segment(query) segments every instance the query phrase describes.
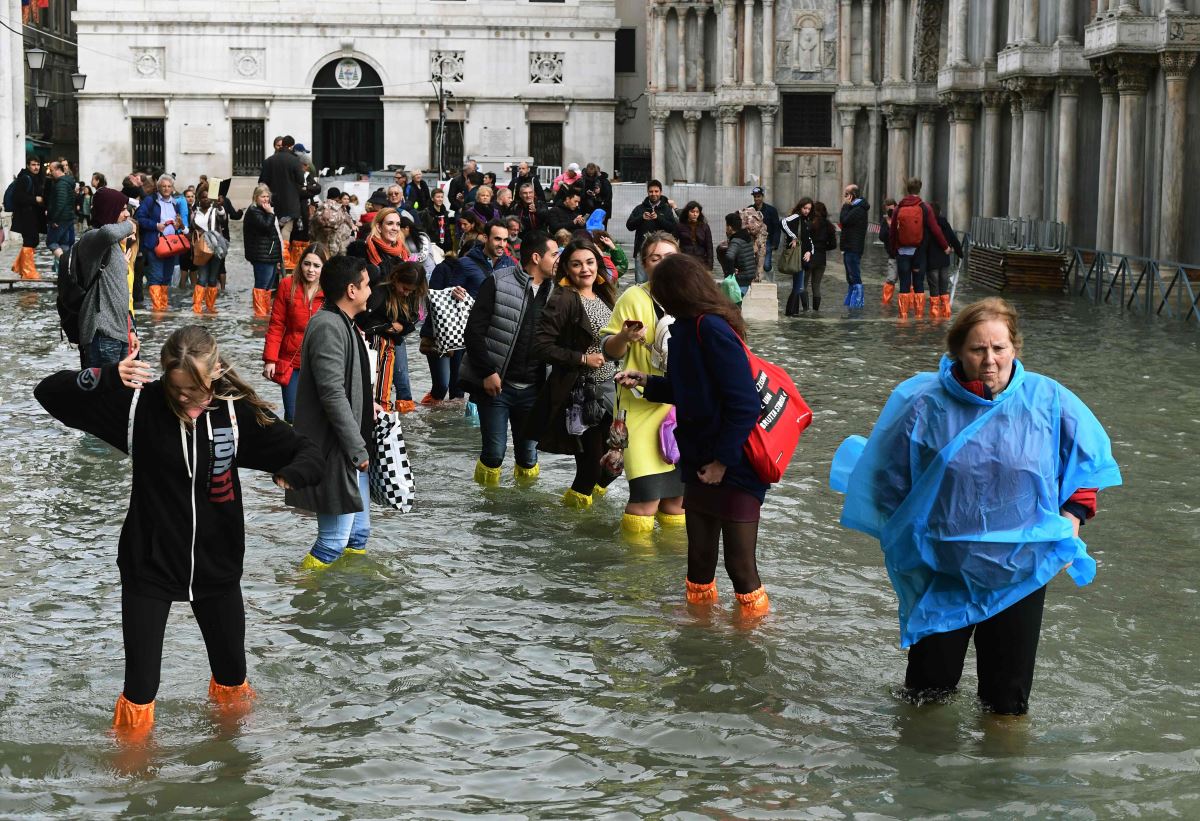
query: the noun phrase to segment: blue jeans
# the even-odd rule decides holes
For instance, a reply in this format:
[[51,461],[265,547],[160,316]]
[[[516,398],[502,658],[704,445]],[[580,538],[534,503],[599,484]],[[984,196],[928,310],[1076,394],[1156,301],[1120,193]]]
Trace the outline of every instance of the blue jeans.
[[128,354],[128,344],[126,340],[113,339],[101,333],[97,332],[93,337],[87,348],[85,367],[102,367],[106,365],[119,363]]
[[924,273],[918,266],[915,255],[908,255],[898,254],[896,260],[896,266],[899,279],[899,292],[903,294],[909,292],[910,288],[917,293],[924,293]]
[[219,284],[220,266],[221,260],[214,255],[208,262],[198,268],[197,278],[197,284],[203,287],[215,287]]
[[347,547],[361,550],[365,549],[371,528],[369,511],[370,499],[368,472],[356,471],[363,504],[361,512],[344,514],[317,514],[318,532],[316,541],[310,551],[315,558],[327,564],[334,562],[341,556]]
[[412,396],[410,382],[410,377],[406,336],[395,344],[393,372],[393,384],[397,401],[412,401]]
[[287,423],[291,424],[294,420],[300,373],[299,367],[292,371],[289,381],[286,385],[281,386],[282,398],[284,409],[284,419]]
[[276,263],[257,263],[252,263],[254,279],[254,289],[269,290],[274,288],[277,270]]
[[862,254],[859,252],[850,252],[848,251],[843,253],[843,258],[848,286],[858,285],[862,283],[861,274],[861,260]]
[[175,256],[159,259],[152,248],[146,249],[147,279],[149,285],[170,285],[175,271],[179,263],[179,257]]
[[764,273],[772,271],[773,253],[778,242],[778,239],[774,242],[768,241],[765,252],[764,265]]
[[75,228],[74,222],[48,226],[46,240],[47,248],[52,251],[60,249],[64,251],[69,251],[76,241]]
[[458,350],[447,356],[427,355],[432,381],[430,394],[434,400],[441,400],[447,398],[458,399],[463,397],[464,392],[458,384],[458,372],[466,350]]
[[479,419],[482,437],[482,446],[480,460],[486,467],[497,468],[502,465],[506,454],[509,428],[512,432],[515,461],[521,468],[530,468],[537,464],[537,441],[521,438],[527,419],[537,397],[538,387],[534,385],[520,390],[504,384],[501,393],[494,398],[481,391],[472,394],[472,400],[478,405]]
[[802,269],[792,274],[792,284],[791,295],[795,296],[806,290],[806,272]]

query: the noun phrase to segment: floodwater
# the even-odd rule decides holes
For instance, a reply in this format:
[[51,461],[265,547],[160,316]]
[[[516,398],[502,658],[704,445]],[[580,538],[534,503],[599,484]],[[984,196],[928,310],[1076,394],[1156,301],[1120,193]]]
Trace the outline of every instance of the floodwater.
[[[1080,589],[1062,576],[1050,585],[1030,716],[1022,720],[990,720],[977,708],[970,656],[960,694],[948,704],[915,708],[895,698],[904,667],[891,592],[876,543],[838,526],[840,498],[825,487],[831,455],[846,434],[868,432],[892,385],[937,363],[941,330],[927,320],[899,326],[869,304],[862,322],[841,317],[839,289],[830,282],[824,315],[752,328],[755,349],[790,370],[816,413],[794,463],[765,506],[758,554],[773,610],[755,629],[740,628],[731,614],[729,583],[720,575],[722,602],[705,618],[682,605],[686,547],[679,536],[658,534],[650,544],[627,544],[617,535],[625,483],[583,514],[557,503],[573,472],[567,460],[548,457],[536,487],[517,490],[508,464],[503,488],[483,490],[470,480],[479,438],[455,409],[421,409],[404,420],[420,498],[411,515],[377,512],[370,551],[313,578],[295,570],[315,534],[315,521],[290,511],[266,476],[244,473],[248,542],[245,576],[250,680],[260,694],[251,714],[231,732],[206,709],[207,664],[199,632],[186,605],[175,605],[167,636],[153,748],[132,772],[109,736],[112,705],[123,684],[116,545],[128,493],[128,465],[105,445],[59,426],[36,406],[31,389],[44,374],[73,365],[76,355],[59,342],[52,292],[0,292],[0,410],[5,434],[0,459],[0,816],[389,817],[691,818],[1198,817],[1200,813],[1200,701],[1197,600],[1200,530],[1200,334],[1174,323],[1139,319],[1067,298],[1021,297],[1028,369],[1052,375],[1080,394],[1109,430],[1126,485],[1101,494],[1100,515],[1082,532],[1100,566],[1095,583]],[[249,319],[249,273],[236,266],[211,326],[246,375],[275,401],[276,388],[258,376],[264,326]],[[191,312],[142,325],[150,352]],[[414,394],[421,397],[430,381],[413,345]]]

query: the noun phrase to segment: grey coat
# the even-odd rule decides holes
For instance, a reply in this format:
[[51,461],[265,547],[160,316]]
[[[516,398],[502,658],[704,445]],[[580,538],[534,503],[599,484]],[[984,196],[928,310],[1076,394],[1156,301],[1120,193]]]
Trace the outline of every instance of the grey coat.
[[342,311],[334,308],[316,312],[307,325],[301,352],[302,365],[296,403],[295,430],[315,444],[325,460],[324,478],[317,485],[299,490],[286,491],[285,498],[289,505],[324,514],[342,514],[360,512],[363,508],[356,466],[369,458],[367,444],[363,439],[361,422],[364,413],[373,413],[373,408],[364,407],[363,371],[360,365],[361,336]]
[[80,348],[86,348],[97,333],[122,342],[128,341],[129,317],[128,263],[118,243],[131,235],[136,224],[132,220],[103,226],[83,233],[71,252],[79,256],[80,271],[85,274],[85,281],[92,282],[92,275],[101,277],[83,303],[79,310]]

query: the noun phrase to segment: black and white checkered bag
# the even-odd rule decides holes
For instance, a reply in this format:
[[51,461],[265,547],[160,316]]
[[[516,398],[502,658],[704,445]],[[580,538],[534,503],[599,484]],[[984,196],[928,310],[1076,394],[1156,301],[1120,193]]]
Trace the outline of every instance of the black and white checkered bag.
[[453,288],[428,291],[428,299],[433,323],[434,339],[438,355],[443,356],[465,348],[465,331],[469,314],[474,300],[468,295],[462,300],[453,299]]
[[369,479],[371,499],[377,504],[406,513],[411,511],[415,500],[415,483],[408,457],[399,412],[381,412],[375,421],[374,430],[374,457],[370,460]]

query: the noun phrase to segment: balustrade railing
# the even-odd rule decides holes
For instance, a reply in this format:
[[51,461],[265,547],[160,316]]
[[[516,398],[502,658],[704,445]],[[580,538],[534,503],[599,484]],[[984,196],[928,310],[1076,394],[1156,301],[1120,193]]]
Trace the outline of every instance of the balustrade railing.
[[1091,249],[1072,248],[1069,253],[1067,278],[1073,295],[1090,298],[1095,304],[1117,304],[1124,310],[1166,317],[1200,325],[1200,267]]

